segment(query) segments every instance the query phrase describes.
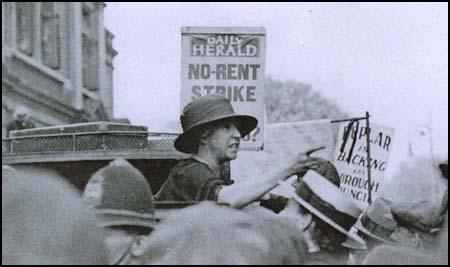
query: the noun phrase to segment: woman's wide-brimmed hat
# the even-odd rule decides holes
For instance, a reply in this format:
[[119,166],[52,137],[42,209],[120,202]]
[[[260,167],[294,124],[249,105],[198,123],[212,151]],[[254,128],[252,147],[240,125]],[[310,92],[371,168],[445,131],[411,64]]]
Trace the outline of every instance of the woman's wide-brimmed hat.
[[388,244],[394,245],[398,242],[391,238],[392,234],[397,230],[398,224],[394,218],[391,209],[392,202],[383,198],[379,198],[374,201],[360,217],[354,226],[354,227],[360,231],[364,234],[370,237]]
[[301,181],[297,186],[297,190],[293,195],[293,199],[317,217],[341,233],[359,244],[360,247],[365,248],[366,244],[364,240],[355,233],[349,230],[363,211],[359,205],[353,200],[340,191],[338,187],[320,174],[310,169],[304,176]]
[[207,124],[221,120],[229,120],[236,126],[242,137],[246,136],[257,126],[258,122],[256,118],[251,116],[236,114],[229,100],[221,95],[208,95],[199,98],[187,104],[184,108],[180,118],[183,132],[175,141],[175,148],[179,151],[185,153],[191,153],[197,146],[197,139],[200,132],[199,130]]

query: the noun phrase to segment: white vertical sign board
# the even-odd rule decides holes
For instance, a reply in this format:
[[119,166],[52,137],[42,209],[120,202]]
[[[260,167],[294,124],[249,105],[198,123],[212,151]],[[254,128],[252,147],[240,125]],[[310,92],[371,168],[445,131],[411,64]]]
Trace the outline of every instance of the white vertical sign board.
[[181,110],[187,104],[199,97],[210,94],[222,94],[230,100],[236,113],[253,116],[258,119],[258,127],[242,140],[241,147],[247,150],[262,150],[264,143],[265,105],[264,96],[265,60],[266,32],[264,27],[182,27],[181,98]]
[[[334,164],[337,169],[340,176],[340,189],[345,193],[361,203],[368,204],[368,190],[367,167],[368,163],[367,154],[367,143],[365,122],[361,122],[358,127],[354,123],[347,138],[345,138],[349,123],[341,123],[340,127],[334,155]],[[377,125],[371,123],[370,131],[371,173],[372,195],[372,200],[376,199],[381,189],[384,179],[383,177],[387,167],[389,156],[393,146],[394,129]]]

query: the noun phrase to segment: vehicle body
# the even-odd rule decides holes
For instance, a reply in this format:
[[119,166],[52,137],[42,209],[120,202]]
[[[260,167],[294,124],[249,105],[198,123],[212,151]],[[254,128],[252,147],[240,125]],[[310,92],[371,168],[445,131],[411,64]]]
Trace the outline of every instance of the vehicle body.
[[[98,170],[106,165],[111,161],[118,158],[123,158],[127,160],[135,167],[140,170],[147,179],[152,189],[153,193],[157,192],[164,182],[173,166],[180,160],[189,156],[175,150],[173,143],[178,134],[170,133],[148,133],[147,127],[106,122],[92,122],[86,123],[38,128],[16,131],[12,131],[9,138],[2,139],[2,165],[9,165],[18,170],[23,168],[34,167],[56,171],[79,189],[81,193],[90,177]],[[186,206],[193,203],[165,203],[156,203],[157,208],[173,208]]]

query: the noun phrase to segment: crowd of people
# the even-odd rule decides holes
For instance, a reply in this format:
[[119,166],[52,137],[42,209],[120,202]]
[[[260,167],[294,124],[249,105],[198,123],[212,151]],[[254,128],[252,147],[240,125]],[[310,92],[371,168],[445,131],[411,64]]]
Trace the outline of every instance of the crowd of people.
[[[55,173],[36,168],[17,169],[7,166],[2,166],[2,264],[286,264],[448,264],[448,190],[443,197],[441,206],[436,207],[423,203],[393,203],[386,199],[377,199],[365,210],[341,193],[339,175],[331,162],[310,155],[310,151],[302,152],[287,160],[283,166],[275,166],[264,176],[235,183],[228,177],[223,177],[219,166],[237,157],[241,138],[256,127],[258,121],[253,117],[236,114],[227,98],[212,95],[200,98],[187,105],[181,116],[183,132],[175,142],[175,149],[193,155],[188,159],[180,161],[173,169],[159,191],[153,192],[145,176],[125,159],[116,159],[93,174],[81,195],[64,178]],[[291,194],[285,198],[282,210],[275,210],[253,204],[281,183]],[[198,204],[165,212],[155,208],[156,201],[182,201]],[[286,179],[294,175],[299,176],[294,184],[283,183]],[[426,210],[430,215],[424,218],[419,210]],[[445,164],[441,164],[442,174],[446,178]]]

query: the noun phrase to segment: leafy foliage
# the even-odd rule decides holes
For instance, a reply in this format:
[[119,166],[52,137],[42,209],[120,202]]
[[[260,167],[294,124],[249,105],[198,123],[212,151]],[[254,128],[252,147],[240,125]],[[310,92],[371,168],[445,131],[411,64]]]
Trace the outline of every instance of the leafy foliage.
[[308,84],[291,80],[287,81],[282,81],[270,78],[267,78],[265,82],[267,119],[268,123],[311,120],[331,118],[342,118],[347,116],[337,105],[337,104],[323,97],[320,93],[316,91]]

